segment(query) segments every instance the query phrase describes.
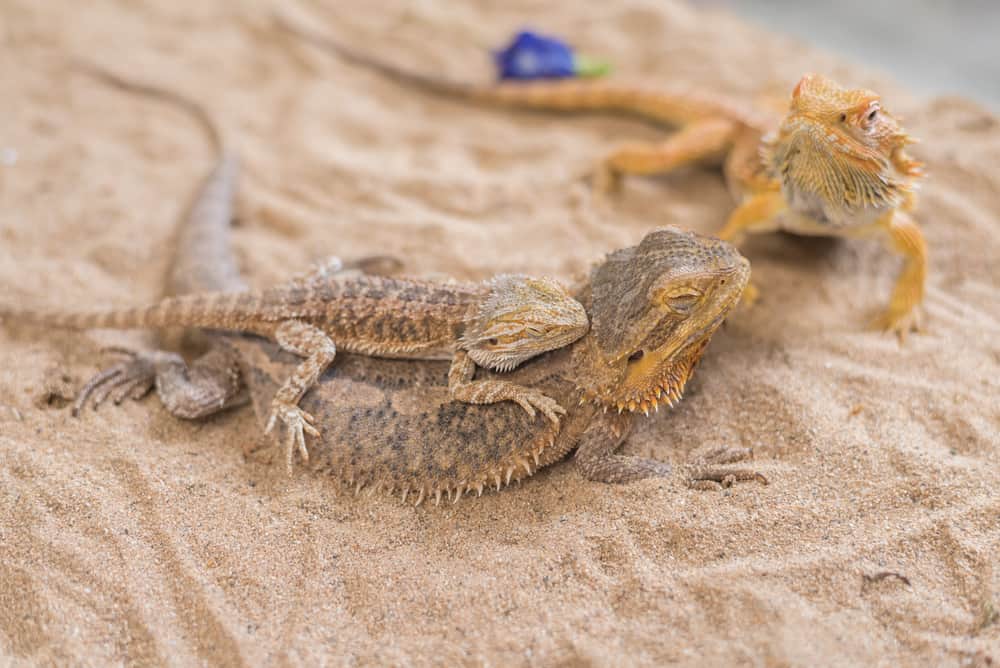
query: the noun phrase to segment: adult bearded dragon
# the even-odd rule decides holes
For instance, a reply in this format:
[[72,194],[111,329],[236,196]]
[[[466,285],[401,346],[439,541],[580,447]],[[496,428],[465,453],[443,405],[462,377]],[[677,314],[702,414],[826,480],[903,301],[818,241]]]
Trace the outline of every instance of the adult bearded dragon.
[[807,73],[795,87],[783,122],[769,113],[719,96],[688,90],[652,90],[600,80],[563,80],[469,84],[406,70],[278,18],[279,27],[344,59],[399,82],[436,95],[493,106],[560,112],[604,112],[628,114],[680,129],[673,136],[658,144],[630,143],[614,151],[599,166],[596,182],[600,191],[616,188],[624,175],[663,173],[692,162],[719,161],[737,206],[717,235],[738,244],[748,235],[780,230],[801,234],[846,237],[878,237],[905,260],[895,286],[888,306],[876,323],[901,338],[918,326],[927,273],[927,247],[920,229],[909,214],[915,206],[914,181],[922,175],[922,166],[904,151],[911,139],[873,91],[844,88],[824,77]]
[[[510,381],[550,396],[568,409],[560,424],[530,420],[510,404],[476,405],[449,401],[446,364],[424,361],[399,361],[348,356],[324,374],[302,400],[302,407],[316,417],[323,433],[313,444],[309,467],[337,479],[356,492],[366,488],[394,493],[404,500],[457,498],[521,480],[576,451],[574,462],[585,478],[613,484],[674,474],[669,464],[641,457],[616,454],[637,419],[663,403],[671,406],[679,399],[711,337],[739,300],[749,277],[749,263],[727,242],[670,227],[649,232],[638,245],[615,251],[594,268],[575,294],[590,315],[591,329],[574,343],[531,359],[510,374]],[[272,343],[248,337],[227,337],[224,342],[233,350],[259,416],[264,414],[295,359]],[[745,480],[767,481],[759,473],[727,465],[750,454],[747,450],[721,448],[683,473],[696,486]]]

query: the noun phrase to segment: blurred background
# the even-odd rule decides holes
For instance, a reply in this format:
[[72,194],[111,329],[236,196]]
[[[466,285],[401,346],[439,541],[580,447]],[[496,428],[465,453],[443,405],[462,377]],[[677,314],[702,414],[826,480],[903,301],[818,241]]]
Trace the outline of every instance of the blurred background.
[[936,95],[955,93],[975,99],[996,111],[1000,111],[1000,0],[829,0],[825,1],[781,0],[713,0],[704,4],[727,8],[751,22],[798,38],[888,73],[917,93]]

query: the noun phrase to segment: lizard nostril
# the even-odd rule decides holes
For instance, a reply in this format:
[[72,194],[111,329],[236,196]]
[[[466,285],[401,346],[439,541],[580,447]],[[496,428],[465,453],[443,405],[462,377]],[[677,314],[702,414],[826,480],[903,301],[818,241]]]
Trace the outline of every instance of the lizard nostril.
[[627,362],[634,362],[639,360],[643,358],[644,354],[644,350],[638,350],[630,355]]
[[498,345],[498,339],[496,338],[491,338],[486,342],[490,345]]

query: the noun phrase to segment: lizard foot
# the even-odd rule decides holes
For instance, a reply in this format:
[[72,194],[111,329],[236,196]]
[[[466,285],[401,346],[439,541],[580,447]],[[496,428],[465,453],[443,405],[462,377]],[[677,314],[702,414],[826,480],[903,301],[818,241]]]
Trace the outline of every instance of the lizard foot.
[[116,406],[120,404],[127,398],[139,400],[154,387],[158,365],[175,364],[184,365],[183,359],[173,353],[159,352],[138,352],[116,347],[104,349],[103,352],[126,356],[125,360],[100,372],[91,378],[80,391],[72,406],[72,414],[75,418],[91,399],[94,411],[110,397]]
[[891,305],[888,309],[874,320],[873,327],[877,329],[895,334],[901,344],[905,341],[906,337],[911,331],[916,332],[921,331],[921,316],[918,308],[897,308]]
[[535,390],[525,388],[510,399],[516,402],[528,413],[530,417],[534,418],[536,408],[541,411],[558,429],[560,423],[560,415],[565,415],[566,411],[558,402],[544,394]]
[[694,489],[707,490],[714,490],[731,487],[735,482],[755,481],[765,485],[769,484],[767,478],[758,471],[728,465],[753,458],[753,452],[751,448],[732,448],[723,446],[712,450],[698,458],[687,467],[687,474],[688,486]]
[[275,401],[272,405],[272,410],[264,433],[270,433],[274,428],[279,420],[283,423],[286,434],[284,446],[287,472],[292,474],[294,454],[297,449],[304,461],[308,461],[309,456],[305,438],[306,433],[315,437],[320,437],[320,432],[314,427],[314,417],[296,405]]

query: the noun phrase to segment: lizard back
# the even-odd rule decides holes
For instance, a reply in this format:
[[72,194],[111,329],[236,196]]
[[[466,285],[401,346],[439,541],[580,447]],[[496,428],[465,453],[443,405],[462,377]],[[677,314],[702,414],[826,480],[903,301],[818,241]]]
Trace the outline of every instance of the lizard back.
[[[558,431],[542,414],[530,419],[520,407],[510,402],[482,406],[451,401],[447,388],[448,363],[374,359],[343,354],[300,403],[320,424],[322,437],[310,446],[309,468],[329,475],[354,491],[369,488],[382,489],[412,502],[426,499],[457,498],[464,492],[480,493],[487,488],[495,489],[533,474],[539,466],[553,459],[549,451]],[[227,343],[238,352],[258,416],[267,415],[267,408],[282,379],[298,361],[275,345],[252,337],[226,337]],[[570,397],[571,385],[552,377],[544,389],[561,399]]]

